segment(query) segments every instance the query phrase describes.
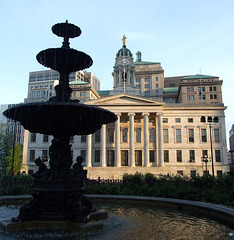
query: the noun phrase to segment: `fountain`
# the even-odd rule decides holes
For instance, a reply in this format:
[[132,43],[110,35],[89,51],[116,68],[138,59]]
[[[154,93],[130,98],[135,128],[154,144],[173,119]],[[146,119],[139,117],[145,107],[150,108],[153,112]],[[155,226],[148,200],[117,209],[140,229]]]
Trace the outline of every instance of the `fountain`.
[[72,90],[69,85],[69,74],[72,72],[82,70],[91,66],[93,62],[90,56],[74,49],[70,48],[69,38],[73,38],[78,37],[81,33],[80,28],[66,21],[65,23],[61,23],[55,24],[52,28],[52,32],[58,36],[64,38],[61,48],[51,48],[44,50],[37,54],[36,58],[39,63],[43,65],[59,72],[60,76],[59,84],[55,88],[56,92],[56,96],[50,98],[48,102],[43,102],[19,104],[6,110],[3,114],[7,117],[20,122],[25,128],[31,132],[49,135],[53,135],[52,145],[49,147],[50,169],[39,158],[34,161],[39,166],[39,170],[34,174],[34,186],[32,196],[32,200],[21,207],[18,217],[12,219],[13,222],[35,221],[39,222],[50,221],[52,225],[56,221],[61,221],[84,222],[88,221],[90,214],[93,210],[92,204],[84,195],[83,182],[87,176],[87,171],[82,168],[82,161],[81,157],[77,157],[77,162],[71,167],[73,162],[72,160],[70,138],[75,135],[87,135],[96,132],[101,126],[117,120],[116,115],[110,111],[97,107],[79,103],[79,100],[71,100],[71,96]]

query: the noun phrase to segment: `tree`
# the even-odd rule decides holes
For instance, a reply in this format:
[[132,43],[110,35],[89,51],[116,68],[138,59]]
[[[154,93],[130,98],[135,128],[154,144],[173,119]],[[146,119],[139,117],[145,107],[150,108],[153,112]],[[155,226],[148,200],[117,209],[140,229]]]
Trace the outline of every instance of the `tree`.
[[13,146],[11,150],[10,149],[10,153],[6,158],[6,160],[8,165],[6,171],[7,169],[7,173],[11,173],[13,172],[15,176],[18,172],[20,172],[22,161],[22,145],[17,142],[15,142],[15,145],[13,150]]

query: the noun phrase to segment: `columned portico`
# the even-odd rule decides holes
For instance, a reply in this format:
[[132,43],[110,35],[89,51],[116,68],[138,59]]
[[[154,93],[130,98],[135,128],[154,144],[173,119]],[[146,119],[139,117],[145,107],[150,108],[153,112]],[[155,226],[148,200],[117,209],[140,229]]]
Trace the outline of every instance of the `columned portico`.
[[118,117],[118,118],[115,123],[115,165],[116,167],[120,167],[121,165],[121,158],[120,143],[120,118],[121,114],[119,113],[115,115],[119,116]]
[[87,167],[92,167],[92,159],[91,161],[92,157],[92,134],[88,134],[90,135],[87,135],[87,140],[86,151]]
[[135,139],[134,136],[134,119],[135,113],[130,113],[128,114],[129,118],[129,122],[130,126],[129,127],[129,155],[130,161],[129,163],[130,167],[135,167],[135,156],[134,139]]
[[158,146],[157,144],[158,148],[158,167],[160,167],[164,166],[163,156],[163,152],[162,145],[163,147],[162,140],[162,113],[157,113],[158,119]]
[[101,159],[101,167],[106,167],[106,125],[104,125],[106,124],[102,125],[101,132],[101,147],[100,151]]
[[149,136],[148,121],[148,116],[151,114],[147,113],[142,113],[142,115],[144,118],[144,165],[145,167],[149,167]]

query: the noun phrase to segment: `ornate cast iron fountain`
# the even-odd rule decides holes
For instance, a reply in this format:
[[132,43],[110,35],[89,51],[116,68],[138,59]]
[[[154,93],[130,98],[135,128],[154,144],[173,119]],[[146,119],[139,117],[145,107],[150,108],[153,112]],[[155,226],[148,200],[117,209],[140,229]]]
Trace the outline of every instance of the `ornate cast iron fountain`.
[[92,204],[84,195],[83,183],[88,172],[82,168],[81,164],[82,160],[78,158],[77,163],[72,166],[72,161],[70,137],[76,135],[86,135],[94,133],[103,125],[117,120],[116,115],[109,111],[98,107],[81,104],[78,100],[71,100],[71,96],[72,90],[69,85],[69,74],[72,72],[82,70],[91,66],[93,62],[90,56],[74,49],[70,48],[69,38],[73,38],[78,37],[81,33],[80,28],[67,22],[56,24],[52,27],[52,32],[57,35],[64,38],[63,44],[61,48],[51,48],[41,51],[36,57],[38,62],[43,65],[59,72],[60,76],[59,84],[55,87],[56,93],[55,97],[50,98],[48,102],[41,102],[20,104],[8,109],[4,113],[5,116],[20,122],[25,128],[31,132],[49,135],[53,135],[52,143],[49,149],[50,165],[49,169],[39,158],[34,161],[39,167],[38,172],[34,174],[34,186],[32,195],[33,199],[21,207],[19,215],[12,221],[39,220],[72,220],[78,222],[83,222],[87,220],[87,217],[92,210]]

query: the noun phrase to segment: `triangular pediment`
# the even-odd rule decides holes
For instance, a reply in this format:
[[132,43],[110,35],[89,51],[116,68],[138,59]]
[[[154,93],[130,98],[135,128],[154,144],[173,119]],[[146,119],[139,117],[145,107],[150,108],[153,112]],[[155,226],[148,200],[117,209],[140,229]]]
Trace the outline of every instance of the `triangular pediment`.
[[119,94],[117,95],[110,96],[95,100],[87,102],[86,103],[86,104],[93,105],[104,106],[117,105],[121,105],[126,106],[133,105],[140,106],[145,105],[150,106],[148,105],[155,106],[161,106],[165,104],[162,102],[158,102],[154,100],[142,97],[130,95],[128,94]]

